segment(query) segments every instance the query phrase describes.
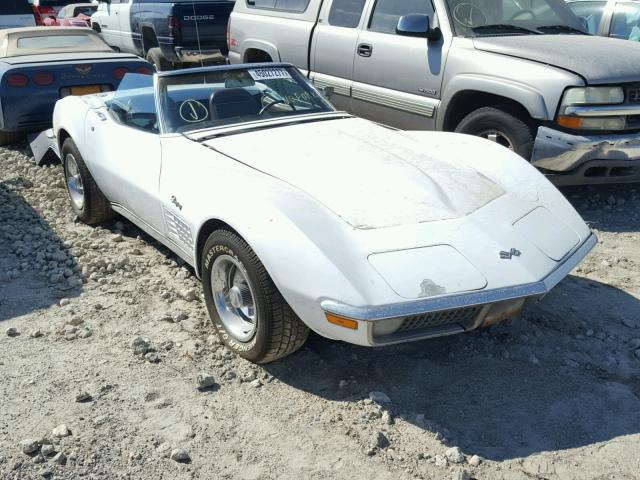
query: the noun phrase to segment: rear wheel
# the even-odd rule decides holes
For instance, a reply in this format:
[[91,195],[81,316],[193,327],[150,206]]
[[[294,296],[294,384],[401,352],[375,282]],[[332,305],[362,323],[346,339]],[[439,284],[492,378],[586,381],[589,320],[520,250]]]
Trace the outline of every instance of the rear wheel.
[[156,47],[149,49],[146,56],[147,61],[153,65],[154,65],[157,71],[166,71],[172,69],[172,65],[164,56],[160,48]]
[[100,223],[113,218],[114,214],[107,199],[102,193],[98,187],[86,166],[85,162],[72,139],[68,137],[64,142],[62,149],[62,159],[64,170],[65,180],[72,208],[80,220],[90,225]]
[[293,353],[304,344],[308,336],[308,327],[298,318],[279,292],[260,260],[244,240],[229,230],[217,230],[210,235],[203,249],[202,280],[207,307],[219,337],[226,346],[243,358],[256,363],[268,363]]
[[534,139],[534,129],[511,109],[506,107],[483,107],[472,112],[462,119],[455,131],[459,133],[464,133],[481,137],[495,142],[517,153],[527,160],[531,157]]
[[0,146],[4,146],[12,144],[19,143],[24,140],[24,133],[20,132],[4,132],[0,131]]

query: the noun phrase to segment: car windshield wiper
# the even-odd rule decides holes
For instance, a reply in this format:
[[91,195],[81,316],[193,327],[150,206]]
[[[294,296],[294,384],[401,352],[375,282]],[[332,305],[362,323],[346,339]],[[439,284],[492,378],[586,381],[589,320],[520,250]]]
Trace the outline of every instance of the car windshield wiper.
[[539,31],[515,25],[507,24],[489,24],[473,27],[472,30],[474,32],[481,32],[487,30],[507,31],[514,32],[520,32],[539,35],[543,33]]
[[538,30],[542,30],[563,31],[568,33],[572,33],[586,35],[590,35],[589,33],[574,27],[558,24],[560,25],[551,25],[541,26],[537,27]]

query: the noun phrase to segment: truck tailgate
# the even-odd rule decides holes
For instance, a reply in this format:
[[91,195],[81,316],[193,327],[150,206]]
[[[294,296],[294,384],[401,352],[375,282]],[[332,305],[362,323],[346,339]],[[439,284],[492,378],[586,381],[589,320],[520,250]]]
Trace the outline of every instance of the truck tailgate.
[[187,48],[220,49],[226,53],[227,49],[226,40],[226,29],[229,16],[234,6],[235,1],[209,1],[181,2],[175,4],[173,13],[180,25],[180,45]]

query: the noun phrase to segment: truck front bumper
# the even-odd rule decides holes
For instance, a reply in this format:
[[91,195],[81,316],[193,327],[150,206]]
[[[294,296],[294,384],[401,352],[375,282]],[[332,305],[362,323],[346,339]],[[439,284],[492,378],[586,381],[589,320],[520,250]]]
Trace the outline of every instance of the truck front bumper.
[[535,141],[531,161],[533,165],[545,171],[549,176],[551,181],[557,185],[601,183],[636,182],[640,181],[640,133],[595,135],[585,136],[575,135],[563,132],[547,127],[539,127]]
[[202,50],[190,48],[176,47],[175,52],[176,56],[180,62],[187,63],[213,62],[226,63],[226,58],[222,51],[218,49],[210,50]]

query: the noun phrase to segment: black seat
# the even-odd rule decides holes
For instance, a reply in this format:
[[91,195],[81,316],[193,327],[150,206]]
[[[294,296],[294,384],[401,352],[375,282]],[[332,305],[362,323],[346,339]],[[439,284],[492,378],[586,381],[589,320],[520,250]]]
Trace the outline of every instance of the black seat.
[[247,91],[242,88],[225,88],[214,92],[211,96],[210,101],[212,118],[222,119],[235,117],[248,116],[257,116],[259,112],[259,107],[253,96]]

